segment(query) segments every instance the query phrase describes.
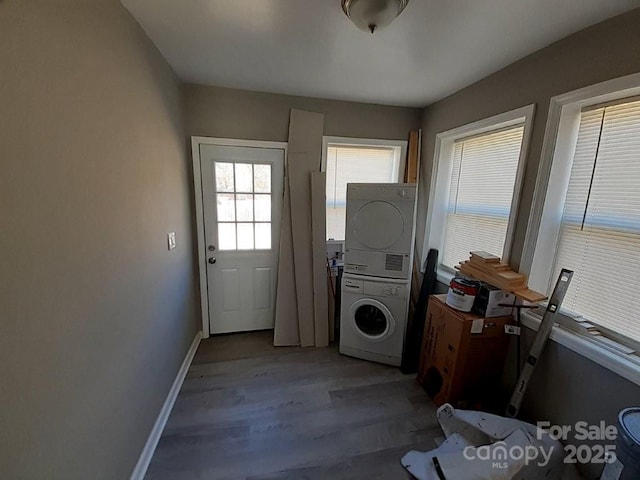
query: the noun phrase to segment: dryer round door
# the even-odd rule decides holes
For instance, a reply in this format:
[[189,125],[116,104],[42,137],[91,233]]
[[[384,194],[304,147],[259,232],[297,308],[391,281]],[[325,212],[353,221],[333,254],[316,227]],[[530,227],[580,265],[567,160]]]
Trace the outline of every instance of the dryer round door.
[[395,244],[402,236],[404,229],[404,220],[400,211],[393,205],[384,201],[371,201],[362,206],[355,215],[352,224],[353,232],[358,241],[367,248],[374,250],[383,250],[388,248]]
[[356,332],[362,337],[370,341],[381,341],[389,337],[394,333],[396,323],[389,309],[382,303],[374,299],[367,298],[363,298],[354,302],[350,308],[350,319]]

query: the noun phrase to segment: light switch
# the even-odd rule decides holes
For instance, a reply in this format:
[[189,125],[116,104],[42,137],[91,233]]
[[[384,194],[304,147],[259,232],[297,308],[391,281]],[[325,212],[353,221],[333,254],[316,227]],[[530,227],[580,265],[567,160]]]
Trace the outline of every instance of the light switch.
[[167,236],[168,238],[168,250],[172,250],[176,248],[176,236],[175,232],[169,232]]

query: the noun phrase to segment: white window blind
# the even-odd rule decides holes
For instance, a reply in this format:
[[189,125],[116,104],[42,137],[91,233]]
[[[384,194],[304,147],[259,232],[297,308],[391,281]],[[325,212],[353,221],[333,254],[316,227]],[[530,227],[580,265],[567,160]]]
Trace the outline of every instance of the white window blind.
[[577,312],[592,322],[640,342],[640,100],[626,103],[585,110],[581,114],[576,146],[564,209],[551,282],[555,281],[560,268],[569,268],[575,273],[562,306]]
[[483,250],[502,256],[509,219],[524,130],[523,124],[455,141],[454,145],[452,174],[450,184],[444,245],[442,255],[442,264],[452,270],[460,261],[467,259],[471,250]]
[[400,157],[400,147],[378,147],[329,144],[327,151],[327,162],[326,171],[327,175],[326,196],[327,218],[327,239],[344,240],[345,236],[346,202],[346,191],[348,183],[394,183],[398,181],[398,172]]

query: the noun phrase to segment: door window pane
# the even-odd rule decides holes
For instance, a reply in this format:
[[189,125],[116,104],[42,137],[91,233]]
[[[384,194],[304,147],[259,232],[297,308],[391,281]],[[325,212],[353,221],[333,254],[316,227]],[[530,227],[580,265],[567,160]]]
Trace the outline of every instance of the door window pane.
[[[244,163],[216,162],[217,211],[219,246],[220,250],[233,250],[272,249],[272,236],[271,221],[272,217],[271,180],[271,165]],[[250,192],[261,192],[255,195]]]
[[255,192],[260,193],[271,193],[271,166],[267,165],[255,164],[254,167],[254,182]]
[[236,209],[237,221],[253,221],[253,195],[249,194],[236,194]]
[[238,250],[250,250],[254,248],[254,225],[251,223],[237,223],[237,246]]
[[253,192],[253,164],[237,163],[235,165],[235,192],[244,192],[249,193]]
[[216,191],[221,192],[234,192],[234,181],[233,164],[224,162],[215,162]]
[[236,250],[236,229],[234,223],[218,223],[218,244],[220,250]]
[[234,194],[217,194],[217,214],[219,222],[231,221],[235,221],[235,217]]
[[271,221],[271,195],[255,195],[255,221]]
[[255,223],[255,249],[271,249],[271,223]]

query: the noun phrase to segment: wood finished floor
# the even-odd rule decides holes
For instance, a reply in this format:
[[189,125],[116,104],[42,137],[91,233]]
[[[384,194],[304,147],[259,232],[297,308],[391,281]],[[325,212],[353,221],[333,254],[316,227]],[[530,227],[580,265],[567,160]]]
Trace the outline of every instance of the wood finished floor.
[[405,479],[411,478],[398,461],[410,449],[430,450],[436,447],[434,439],[443,436],[435,416],[435,407],[415,381],[415,375],[403,375],[398,369],[339,355],[336,348],[275,348],[271,346],[272,331],[216,337],[201,343],[159,443],[145,478],[151,480],[308,480]]

